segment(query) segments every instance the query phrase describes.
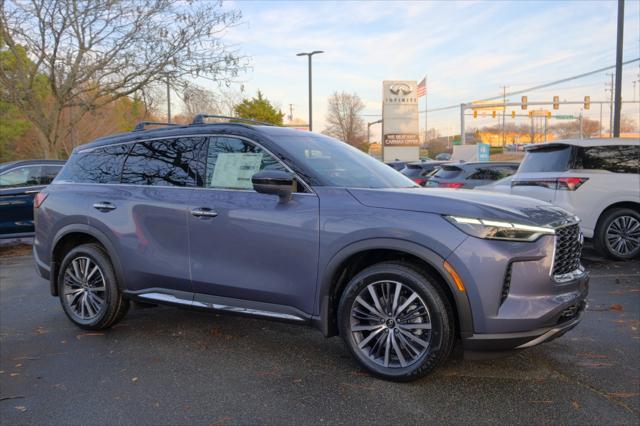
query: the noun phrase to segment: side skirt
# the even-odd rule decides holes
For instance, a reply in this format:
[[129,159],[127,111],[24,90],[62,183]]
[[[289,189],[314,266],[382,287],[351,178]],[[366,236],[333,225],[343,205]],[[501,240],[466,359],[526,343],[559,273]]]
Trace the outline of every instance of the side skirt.
[[208,295],[167,289],[153,288],[135,292],[124,291],[125,297],[143,302],[151,302],[184,307],[193,309],[214,311],[280,320],[302,324],[310,323],[311,316],[295,308],[288,306]]

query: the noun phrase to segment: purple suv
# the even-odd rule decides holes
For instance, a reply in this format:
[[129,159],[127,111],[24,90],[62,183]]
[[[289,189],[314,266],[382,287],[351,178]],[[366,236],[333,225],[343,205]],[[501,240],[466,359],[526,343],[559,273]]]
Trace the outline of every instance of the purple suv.
[[52,295],[59,297],[67,317],[82,329],[106,329],[124,317],[131,301],[220,311],[285,320],[317,327],[326,336],[340,335],[357,361],[370,372],[385,379],[407,381],[428,373],[445,361],[458,340],[466,351],[501,351],[528,347],[556,338],[578,324],[584,309],[589,277],[580,262],[582,239],[576,217],[546,203],[528,198],[463,190],[425,190],[391,168],[344,143],[322,135],[284,128],[236,123],[204,124],[201,116],[193,124],[144,130],[103,138],[77,148],[59,175],[35,200],[36,237],[33,250],[40,274],[50,281]]

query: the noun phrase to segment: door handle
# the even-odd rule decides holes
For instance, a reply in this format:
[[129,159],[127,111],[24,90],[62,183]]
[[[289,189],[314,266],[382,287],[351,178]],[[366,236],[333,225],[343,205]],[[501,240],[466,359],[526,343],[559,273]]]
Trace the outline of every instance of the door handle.
[[110,211],[116,209],[116,206],[109,202],[98,202],[93,204],[93,207],[98,210],[103,212]]
[[197,208],[192,210],[191,209],[191,214],[196,217],[212,218],[217,216],[219,214],[209,208]]

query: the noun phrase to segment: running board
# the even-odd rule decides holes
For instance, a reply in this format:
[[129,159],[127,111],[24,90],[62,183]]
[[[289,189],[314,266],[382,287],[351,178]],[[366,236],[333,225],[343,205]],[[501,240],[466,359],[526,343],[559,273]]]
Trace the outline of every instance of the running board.
[[[272,318],[291,321],[304,322],[308,321],[304,317],[288,313],[284,313],[265,310],[219,303],[207,302],[191,300],[180,298],[170,294],[155,292],[136,294],[138,298],[157,302],[161,302],[197,308],[201,308],[232,313]],[[214,298],[210,296],[207,298]],[[267,304],[260,304],[261,306]]]

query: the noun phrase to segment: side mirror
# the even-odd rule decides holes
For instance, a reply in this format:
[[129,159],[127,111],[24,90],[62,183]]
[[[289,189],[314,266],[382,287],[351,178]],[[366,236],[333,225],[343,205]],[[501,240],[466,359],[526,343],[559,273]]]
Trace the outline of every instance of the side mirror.
[[295,190],[295,181],[292,175],[286,172],[275,170],[264,170],[252,175],[252,181],[253,187],[256,192],[267,194],[271,194],[279,196],[280,202],[285,203],[290,201],[292,194]]

